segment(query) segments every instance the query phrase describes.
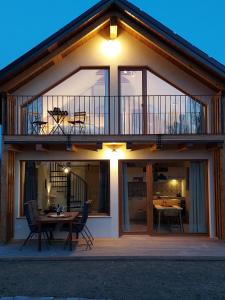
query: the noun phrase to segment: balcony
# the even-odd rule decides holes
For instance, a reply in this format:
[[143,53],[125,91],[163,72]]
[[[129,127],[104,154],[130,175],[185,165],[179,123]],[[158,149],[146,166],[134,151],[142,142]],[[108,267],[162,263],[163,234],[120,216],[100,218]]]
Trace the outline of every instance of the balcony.
[[205,104],[212,96],[160,95],[132,96],[54,96],[47,95],[38,97],[26,96],[8,96],[5,107],[8,117],[7,125],[4,129],[4,135],[43,136],[59,135],[74,136],[94,136],[131,135],[135,136],[144,135],[201,135],[214,133],[212,124],[208,121],[214,118],[209,117]]

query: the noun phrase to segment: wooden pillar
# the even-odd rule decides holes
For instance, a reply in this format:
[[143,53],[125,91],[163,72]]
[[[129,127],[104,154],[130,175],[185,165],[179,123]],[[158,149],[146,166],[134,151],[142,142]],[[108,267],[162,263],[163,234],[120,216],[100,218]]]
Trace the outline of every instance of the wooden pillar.
[[9,241],[13,236],[14,226],[14,216],[13,212],[14,208],[14,185],[15,179],[14,181],[15,175],[15,153],[11,151],[8,151],[7,147],[3,145],[2,152],[1,177],[1,188],[0,211],[0,242],[5,243]]
[[212,101],[212,133],[216,134],[220,134],[221,133],[222,125],[222,112],[221,99],[222,99],[221,95],[222,95],[220,91],[217,95],[213,96]]
[[7,130],[7,94],[5,93],[0,93],[0,104],[1,102],[0,106],[1,108],[0,119],[0,123],[2,126],[2,134],[6,134]]
[[215,201],[215,210],[216,230],[216,236],[220,239],[225,239],[225,183],[223,179],[222,179],[225,173],[225,148],[220,149],[214,150],[213,156],[214,162],[214,179]]
[[70,211],[71,195],[71,174],[70,171],[67,175],[67,209],[68,213]]
[[221,97],[221,130],[222,132],[220,133],[225,134],[225,92],[222,92]]

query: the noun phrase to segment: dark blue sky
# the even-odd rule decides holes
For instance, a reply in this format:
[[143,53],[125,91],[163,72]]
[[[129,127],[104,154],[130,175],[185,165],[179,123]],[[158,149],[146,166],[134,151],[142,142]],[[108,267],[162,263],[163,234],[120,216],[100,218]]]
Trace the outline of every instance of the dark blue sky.
[[[1,13],[0,22],[0,35],[1,39],[0,48],[0,69],[8,64],[20,56],[66,24],[99,1],[91,0],[40,0],[36,1],[28,0],[0,0],[0,9]],[[225,64],[225,0],[132,0],[133,3],[165,25],[214,58]]]

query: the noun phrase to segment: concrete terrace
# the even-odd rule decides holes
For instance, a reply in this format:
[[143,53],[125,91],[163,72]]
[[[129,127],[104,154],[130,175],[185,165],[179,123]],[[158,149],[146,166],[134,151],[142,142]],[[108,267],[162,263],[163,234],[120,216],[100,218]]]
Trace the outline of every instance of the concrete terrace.
[[175,258],[175,259],[184,258],[221,259],[225,260],[225,243],[222,241],[210,239],[206,237],[199,237],[195,236],[191,237],[172,236],[168,237],[131,236],[125,236],[118,239],[96,239],[92,250],[86,250],[85,246],[81,241],[78,243],[74,242],[73,252],[63,248],[63,243],[55,240],[49,248],[43,241],[43,248],[42,252],[38,252],[37,247],[37,241],[35,240],[30,241],[27,246],[20,250],[21,241],[14,241],[9,244],[0,246],[0,259],[24,258],[45,259],[71,259],[88,258],[95,259],[130,258],[134,257],[135,258]]

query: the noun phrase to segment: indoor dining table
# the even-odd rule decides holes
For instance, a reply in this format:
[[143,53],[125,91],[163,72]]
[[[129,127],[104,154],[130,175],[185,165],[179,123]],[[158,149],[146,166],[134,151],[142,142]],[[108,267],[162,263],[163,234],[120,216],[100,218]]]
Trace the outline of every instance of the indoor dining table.
[[38,250],[41,251],[42,249],[42,226],[50,224],[54,224],[59,225],[64,224],[68,224],[69,228],[69,241],[68,239],[69,244],[69,248],[72,252],[72,225],[76,218],[78,217],[79,213],[80,212],[66,212],[64,213],[59,215],[59,216],[55,213],[50,213],[46,215],[42,215],[37,218],[38,232]]
[[177,205],[165,206],[167,205],[154,205],[154,206],[158,213],[158,222],[157,231],[160,231],[161,227],[161,213],[165,212],[163,211],[169,211],[167,210],[172,211],[170,210],[174,211],[177,211],[179,215],[179,219],[181,224],[182,224],[181,215],[181,211],[182,213],[183,208]]

